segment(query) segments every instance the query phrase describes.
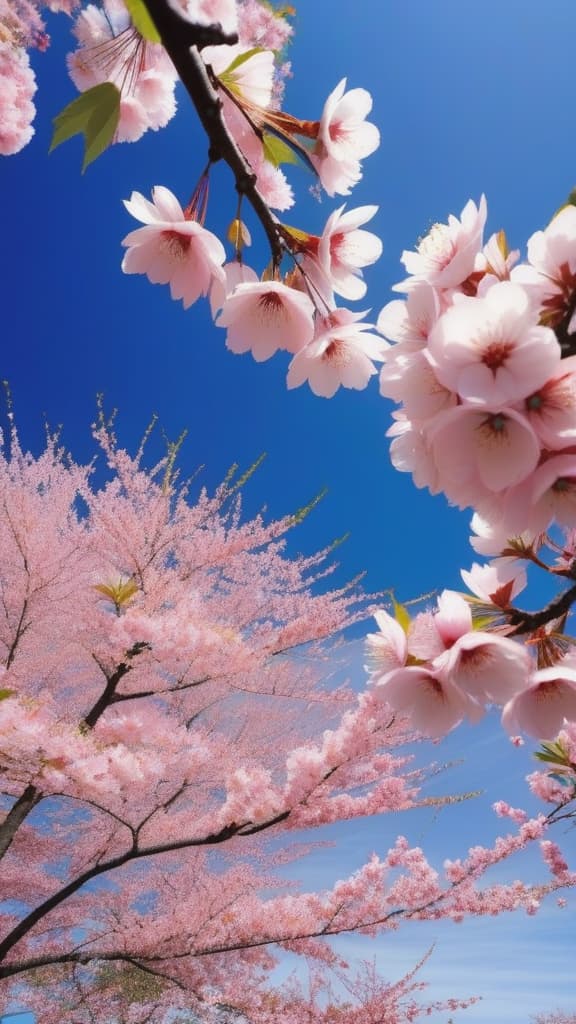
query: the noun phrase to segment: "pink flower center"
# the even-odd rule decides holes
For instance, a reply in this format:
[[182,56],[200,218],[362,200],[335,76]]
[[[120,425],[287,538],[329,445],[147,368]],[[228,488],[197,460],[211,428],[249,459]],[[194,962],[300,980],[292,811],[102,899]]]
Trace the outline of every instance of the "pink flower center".
[[490,344],[485,350],[482,357],[482,361],[488,368],[494,372],[500,368],[507,360],[514,348],[513,342],[495,341]]
[[565,493],[571,490],[574,485],[574,481],[568,478],[560,477],[555,482],[552,486],[552,490],[558,493]]
[[339,142],[345,140],[348,134],[346,129],[342,122],[338,121],[331,122],[328,130],[330,138],[333,142]]
[[329,344],[322,355],[322,359],[328,361],[337,366],[345,366],[349,364],[350,360],[350,353],[349,346],[343,341],[334,338]]
[[275,292],[271,291],[262,295],[258,301],[258,306],[259,312],[263,320],[276,323],[278,319],[286,316],[286,310],[282,298]]
[[162,252],[169,258],[175,262],[180,262],[185,259],[189,251],[191,243],[191,236],[172,230],[166,230],[161,233],[162,239]]
[[451,261],[455,253],[456,248],[449,229],[447,225],[437,223],[433,225],[429,232],[419,243],[416,250],[431,263],[438,270],[444,269]]

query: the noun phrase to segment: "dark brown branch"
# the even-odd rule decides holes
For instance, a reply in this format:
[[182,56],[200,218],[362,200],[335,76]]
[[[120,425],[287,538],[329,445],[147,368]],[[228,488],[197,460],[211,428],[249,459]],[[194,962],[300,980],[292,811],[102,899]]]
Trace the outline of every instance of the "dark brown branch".
[[42,798],[42,794],[34,785],[29,784],[25,789],[21,795],[15,802],[0,825],[0,859],[4,856],[11,844],[18,829],[28,815]]
[[[84,718],[82,724],[89,729],[93,728],[107,707],[118,700],[124,698],[116,696],[116,690],[119,683],[126,674],[131,671],[132,666],[129,662],[144,650],[150,647],[147,642],[137,642],[125,653],[126,661],[119,664],[111,675],[107,677],[106,685],[101,695]],[[103,667],[98,663],[104,673]]]
[[[289,812],[285,812],[268,822],[252,827],[249,822],[239,825],[235,823],[207,836],[164,843],[142,849],[134,845],[123,854],[89,868],[36,907],[18,923],[0,944],[0,964],[16,944],[35,927],[40,920],[80,889],[88,882],[104,874],[137,860],[189,848],[220,844],[236,836],[248,836],[267,828],[286,818]],[[0,979],[16,972],[0,966]]]
[[542,609],[534,613],[517,609],[511,609],[507,614],[508,622],[515,627],[511,635],[522,635],[530,633],[547,624],[567,614],[576,599],[576,584],[555,598]]
[[[210,159],[215,160],[222,159],[230,168],[234,176],[238,193],[246,197],[263,227],[268,239],[274,263],[279,264],[285,249],[278,220],[272,213],[256,186],[256,177],[250,165],[228,131],[222,115],[222,103],[211,81],[205,65],[200,55],[201,48],[211,42],[226,43],[237,42],[237,37],[224,35],[216,25],[206,28],[192,25],[171,8],[167,0],[144,0],[164,46],[178,73],[180,78],[190,97],[210,142]],[[213,38],[206,38],[211,31]]]

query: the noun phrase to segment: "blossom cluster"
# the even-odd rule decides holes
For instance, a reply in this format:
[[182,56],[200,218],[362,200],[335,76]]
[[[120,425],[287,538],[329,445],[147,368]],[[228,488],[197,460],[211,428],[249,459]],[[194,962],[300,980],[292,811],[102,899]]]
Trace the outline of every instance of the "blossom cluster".
[[[287,382],[292,389],[307,381],[314,393],[330,398],[341,386],[362,390],[376,371],[374,363],[382,360],[387,343],[361,318],[365,315],[336,305],[335,295],[352,300],[362,299],[367,289],[361,271],[379,258],[382,247],[379,238],[362,227],[375,215],[377,207],[368,206],[346,211],[344,205],[331,214],[320,236],[277,223],[278,236],[292,263],[287,273],[264,274],[262,280],[243,258],[250,237],[240,219],[233,221],[230,234],[236,250],[234,259],[228,261],[221,241],[204,227],[206,184],[204,177],[185,210],[165,187],[155,187],[151,204],[138,192],[124,205],[145,227],[131,232],[122,242],[128,249],[122,265],[125,273],[145,273],[153,283],[170,283],[171,295],[189,307],[200,295],[209,296],[216,325],[227,329],[226,347],[238,354],[250,351],[257,362],[268,359],[281,348],[292,355]],[[378,146],[378,131],[365,119],[371,107],[370,95],[360,88],[347,91],[343,80],[328,98],[320,122],[301,122],[265,111],[272,99],[273,52],[244,52],[240,47],[221,46],[205,48],[202,55],[225,85],[223,112],[228,128],[255,173],[259,191],[271,207],[286,209],[293,201],[282,171],[268,160],[257,125],[281,123],[295,137],[305,129],[312,143],[308,156],[328,194],[346,194],[361,175],[360,160]]]
[[[546,667],[540,667],[526,646],[517,639],[476,627],[470,601],[457,592],[446,590],[439,597],[435,611],[424,611],[409,620],[405,612],[395,618],[382,608],[375,614],[379,632],[368,634],[366,641],[369,674],[374,693],[398,711],[409,715],[414,726],[425,735],[438,738],[465,719],[475,724],[482,717],[487,705],[503,706],[502,723],[511,735],[524,731],[536,737],[553,738],[567,720],[576,720],[576,658],[570,652]],[[474,568],[463,575],[469,587],[486,608],[499,599],[504,607],[525,585],[525,573],[512,563]]]
[[459,218],[450,217],[448,224],[436,224],[415,250],[403,253],[403,263],[410,276],[395,288],[408,296],[390,303],[380,313],[378,328],[393,345],[386,353],[380,380],[381,394],[402,404],[390,432],[392,461],[396,468],[411,473],[417,486],[444,493],[454,505],[474,508],[475,549],[484,554],[499,554],[509,538],[522,535],[535,538],[555,522],[565,528],[575,524],[576,359],[576,207],[565,206],[543,231],[535,232],[528,244],[528,262],[518,264],[519,252],[509,252],[503,232],[492,236],[485,246],[482,241],[487,206],[483,197],[478,207],[470,200]]

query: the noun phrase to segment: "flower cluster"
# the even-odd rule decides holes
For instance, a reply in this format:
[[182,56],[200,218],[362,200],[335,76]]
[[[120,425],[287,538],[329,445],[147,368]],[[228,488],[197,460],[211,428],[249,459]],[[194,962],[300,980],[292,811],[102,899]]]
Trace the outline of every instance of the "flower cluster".
[[105,82],[112,82],[120,91],[120,113],[116,136],[117,141],[137,141],[148,128],[156,130],[165,126],[175,114],[176,104],[174,93],[177,76],[175,69],[162,46],[148,41],[137,31],[122,0],[106,0],[100,8],[91,3],[78,14],[73,31],[79,43],[78,49],[68,55],[68,69],[73,82],[81,92]]
[[[379,238],[362,227],[378,210],[372,206],[346,211],[344,205],[330,215],[321,236],[277,223],[278,236],[293,265],[283,277],[278,269],[262,278],[244,261],[243,250],[250,240],[246,228],[237,217],[229,234],[236,248],[235,259],[227,262],[222,244],[202,226],[206,215],[207,171],[185,210],[166,188],[154,188],[152,205],[136,192],[126,206],[130,212],[147,226],[130,233],[122,243],[129,248],[122,265],[126,273],[145,273],[152,282],[170,283],[172,298],[183,298],[186,306],[208,292],[216,325],[227,329],[227,348],[236,353],[251,351],[257,361],[267,360],[280,348],[293,355],[288,374],[288,388],[308,381],[315,394],[330,398],[340,386],[362,389],[376,372],[374,361],[381,361],[387,344],[358,313],[336,306],[335,295],[357,301],[367,292],[361,270],[379,259],[382,247]],[[301,122],[268,108],[272,104],[274,55],[271,51],[247,51],[240,46],[205,47],[202,55],[223,89],[223,114],[228,128],[256,175],[258,188],[269,205],[284,208],[293,203],[283,172],[269,160],[264,127],[282,125],[282,132],[294,140],[305,130],[313,142],[308,155],[328,193],[347,192],[360,175],[360,159],[376,148],[379,136],[374,126],[364,120],[372,104],[364,90],[345,91],[345,81],[329,96],[320,122]]]
[[525,576],[512,562],[495,566],[475,567],[463,576],[476,597],[468,600],[454,591],[444,590],[438,599],[436,611],[421,612],[410,621],[404,608],[396,619],[383,609],[375,613],[379,632],[367,635],[368,670],[375,694],[398,711],[409,715],[414,726],[424,734],[436,738],[446,733],[465,718],[474,723],[481,718],[487,705],[503,706],[502,723],[511,735],[524,731],[536,737],[554,737],[567,719],[576,720],[576,659],[569,653],[548,667],[541,668],[525,646],[516,639],[477,627],[473,619],[471,601],[482,601],[505,610],[509,600],[525,586]]
[[479,537],[475,547],[484,554],[499,554],[510,537],[525,534],[535,538],[555,522],[565,527],[574,525],[576,486],[576,359],[576,208],[565,206],[544,231],[537,232],[528,243],[528,263],[516,265],[519,253],[509,252],[503,232],[481,244],[487,206],[483,197],[478,207],[470,200],[459,219],[451,217],[447,225],[435,225],[414,252],[404,252],[402,261],[411,276],[395,288],[407,293],[406,299],[390,302],[381,312],[377,327],[394,346],[387,351],[380,379],[381,394],[403,404],[391,429],[391,456],[396,469],[411,472],[417,486],[445,493],[451,503],[476,510],[473,525]]

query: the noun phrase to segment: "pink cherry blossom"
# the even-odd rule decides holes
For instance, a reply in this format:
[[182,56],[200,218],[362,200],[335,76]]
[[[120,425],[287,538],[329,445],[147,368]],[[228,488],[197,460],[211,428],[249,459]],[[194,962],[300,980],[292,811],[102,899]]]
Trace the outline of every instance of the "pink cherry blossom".
[[387,339],[412,349],[421,349],[425,347],[430,333],[440,314],[440,304],[436,290],[426,282],[422,282],[412,288],[405,300],[394,300],[385,306],[378,317],[377,328]]
[[403,408],[409,419],[423,423],[433,418],[441,412],[457,405],[459,397],[440,382],[424,351],[405,351],[405,346],[397,345],[384,353],[385,363],[380,372],[380,394],[397,401],[403,401]]
[[[532,235],[528,243],[528,264],[522,264],[512,270],[512,278],[520,282],[527,290],[542,313],[544,322],[554,327],[565,317],[576,290],[576,208],[570,204],[559,211],[544,231],[539,231]],[[576,319],[573,315],[567,330],[569,334],[576,332]]]
[[380,140],[379,132],[375,125],[365,121],[372,108],[372,98],[365,89],[357,88],[346,92],[346,81],[344,77],[329,96],[325,104],[318,131],[318,142],[329,155],[340,161],[361,160],[377,150]]
[[428,488],[433,495],[442,491],[441,482],[432,446],[422,432],[403,413],[397,412],[393,414],[394,420],[393,425],[387,430],[387,436],[392,437],[390,448],[390,458],[393,465],[398,471],[411,473],[416,487],[421,488]]
[[508,525],[509,535],[514,533],[514,523],[521,524],[521,529],[527,529],[533,536],[543,532],[554,522],[570,527],[576,523],[576,453],[564,454],[559,452],[542,463],[526,481],[507,495],[505,509],[505,521]]
[[437,610],[434,616],[434,625],[443,644],[447,649],[460,637],[472,629],[472,616],[470,606],[460,593],[446,589],[439,595],[437,603]]
[[368,663],[365,667],[367,672],[375,679],[394,669],[402,666],[406,663],[407,653],[407,639],[405,631],[399,623],[384,609],[380,609],[373,614],[379,631],[375,633],[367,633],[365,640],[365,646]]
[[407,713],[414,727],[426,736],[437,738],[446,734],[466,717],[474,723],[483,716],[483,709],[475,701],[447,679],[442,678],[429,669],[418,667],[405,667],[390,672],[377,681],[375,693],[397,711]]
[[[430,231],[419,244],[416,251],[403,251],[402,261],[407,271],[418,279],[426,280],[436,288],[447,289],[457,287],[473,272],[477,255],[482,245],[482,235],[487,213],[486,200],[482,195],[478,208],[471,199],[462,210],[460,221],[451,214],[447,224],[435,224]],[[404,282],[395,288],[402,291],[409,282]]]
[[540,450],[537,438],[527,420],[512,409],[489,412],[466,406],[460,406],[439,415],[430,430],[430,438],[443,489],[451,500],[463,507],[469,504],[474,505],[485,496],[502,491],[525,479],[535,469],[538,462]]
[[501,705],[523,689],[532,666],[530,658],[525,648],[514,640],[480,631],[466,633],[457,639],[453,646],[434,661],[434,670],[449,680],[481,703],[489,702]]
[[558,370],[560,363],[560,347],[552,329],[534,325],[530,304],[525,292],[520,286],[504,281],[491,287],[483,298],[463,298],[439,318],[428,339],[428,356],[440,382],[466,401],[488,405],[492,408],[516,403],[539,389]]
[[132,193],[130,200],[124,202],[127,211],[146,226],[129,233],[121,242],[127,249],[121,266],[125,273],[144,273],[152,283],[169,284],[172,298],[182,300],[186,309],[202,295],[207,295],[215,279],[224,281],[223,263],[225,259],[225,250],[218,238],[195,221],[188,219],[176,197],[164,186],[156,186],[152,192],[152,204],[136,191]]
[[379,132],[375,125],[365,120],[372,107],[372,98],[366,90],[357,88],[346,92],[346,79],[342,79],[326,101],[318,129],[318,135],[312,158],[323,186],[329,195],[349,193],[350,189],[361,177],[360,161],[378,148],[380,140]]
[[555,737],[562,727],[564,719],[576,720],[576,668],[561,662],[555,666],[534,672],[527,687],[511,699],[504,708],[502,716],[502,723],[509,733],[525,732],[537,738],[549,739]]
[[370,332],[371,324],[357,322],[364,313],[354,314],[344,309],[339,309],[317,322],[317,328],[314,338],[294,356],[288,371],[287,385],[290,390],[308,381],[313,394],[328,398],[332,397],[341,386],[361,390],[367,386],[370,377],[377,373],[373,360],[380,361],[385,343],[375,334]]
[[30,140],[34,133],[32,124],[35,114],[35,107],[32,98],[36,91],[36,80],[26,50],[2,41],[0,36],[0,155],[12,155],[20,151]]
[[77,88],[82,92],[106,81],[115,84],[121,93],[120,116],[115,138],[119,141],[137,141],[147,129],[156,130],[166,125],[176,112],[176,102],[174,93],[177,74],[163,46],[146,41],[133,26],[128,12],[122,0],[107,0],[101,9],[90,3],[77,17],[73,31],[80,45],[67,59],[69,73]]
[[240,283],[226,300],[216,321],[217,326],[228,328],[226,340],[227,347],[237,355],[251,351],[255,360],[260,362],[268,359],[280,348],[296,353],[311,340],[314,330],[314,307],[310,298],[305,294],[276,281]]
[[321,293],[330,301],[333,292],[351,301],[360,299],[365,295],[367,286],[362,279],[361,269],[377,261],[382,253],[382,243],[374,233],[358,229],[374,216],[378,208],[374,206],[361,207],[344,213],[344,205],[331,214],[319,239],[317,259],[305,261],[304,267],[312,276],[314,283],[317,276]]
[[576,356],[571,356],[561,360],[557,369],[543,385],[525,399],[522,410],[529,420],[544,447],[551,449],[560,449],[576,442]]

